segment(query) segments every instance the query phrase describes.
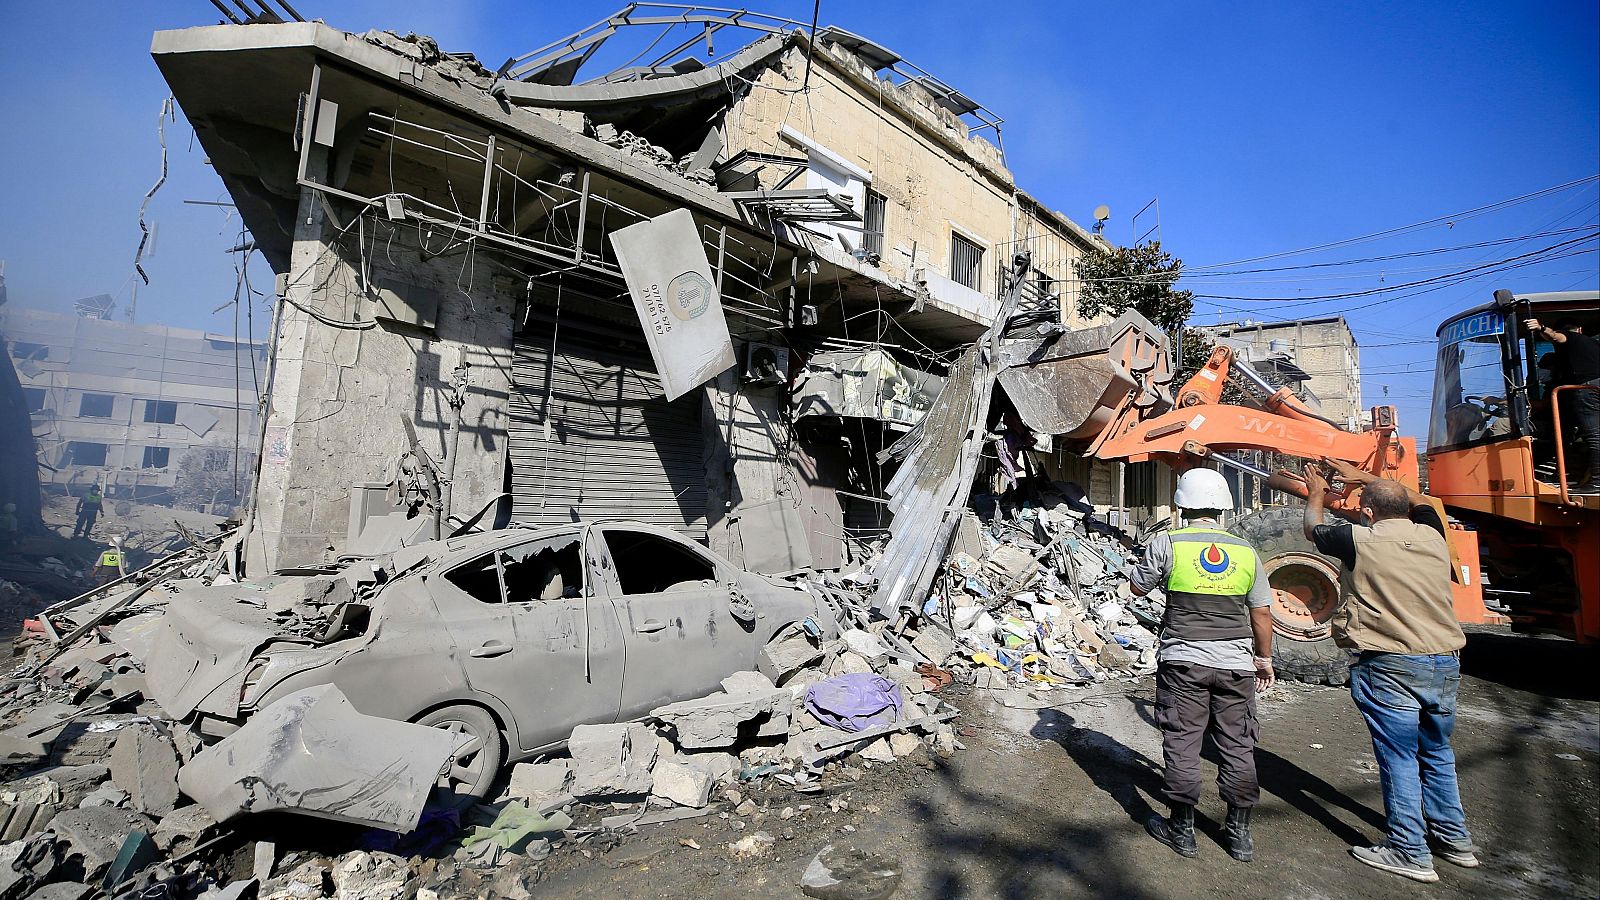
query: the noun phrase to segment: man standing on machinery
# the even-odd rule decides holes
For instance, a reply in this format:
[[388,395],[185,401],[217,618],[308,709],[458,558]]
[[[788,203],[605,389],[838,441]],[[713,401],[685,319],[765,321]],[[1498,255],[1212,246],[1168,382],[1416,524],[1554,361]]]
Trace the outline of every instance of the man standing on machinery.
[[[1583,458],[1567,457],[1574,467],[1583,467],[1572,489],[1573,493],[1600,494],[1600,341],[1583,333],[1582,327],[1573,321],[1559,321],[1553,329],[1532,318],[1527,318],[1524,324],[1529,334],[1549,340],[1554,346],[1553,375],[1552,384],[1559,386],[1583,386],[1580,390],[1567,392],[1561,412],[1575,419],[1577,433],[1584,443],[1586,452]],[[1555,440],[1565,440],[1566,435],[1555,435]]]

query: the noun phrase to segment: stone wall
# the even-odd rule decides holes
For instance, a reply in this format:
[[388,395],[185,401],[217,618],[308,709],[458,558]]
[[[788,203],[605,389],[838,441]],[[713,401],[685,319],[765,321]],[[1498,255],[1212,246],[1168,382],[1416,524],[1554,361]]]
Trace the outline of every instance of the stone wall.
[[[433,234],[431,249],[444,255],[422,255],[415,226],[368,221],[364,245],[350,222],[331,222],[323,205],[308,191],[302,199],[286,292],[278,324],[277,351],[250,552],[251,571],[316,564],[345,547],[351,484],[388,480],[406,445],[402,416],[414,421],[423,447],[444,467],[448,465],[452,369],[465,361],[469,382],[457,442],[453,514],[469,516],[502,489],[505,474],[507,410],[516,283],[496,278],[462,246],[450,250],[448,234]],[[437,299],[437,321],[432,329],[373,323],[378,304],[366,282],[417,298]]]

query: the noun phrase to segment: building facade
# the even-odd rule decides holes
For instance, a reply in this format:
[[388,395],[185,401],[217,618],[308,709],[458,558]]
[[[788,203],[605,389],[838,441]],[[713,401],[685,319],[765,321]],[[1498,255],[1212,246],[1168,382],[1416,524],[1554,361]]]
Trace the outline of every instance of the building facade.
[[191,501],[212,508],[231,508],[237,496],[232,488],[236,474],[243,488],[248,484],[258,443],[253,381],[265,372],[266,344],[237,341],[231,336],[81,315],[65,315],[12,306],[4,309],[0,330],[5,336],[32,423],[40,465],[41,488],[78,493],[98,481],[110,495],[171,506],[183,481],[205,482],[210,488],[195,487]]
[[1205,332],[1218,341],[1232,346],[1273,383],[1290,386],[1323,415],[1343,427],[1353,430],[1361,428],[1367,411],[1362,407],[1360,355],[1359,347],[1349,325],[1342,316],[1277,322],[1244,322],[1205,328]]
[[[425,452],[450,486],[447,514],[460,521],[492,508],[497,520],[538,524],[626,516],[677,528],[740,562],[778,519],[806,535],[806,564],[833,568],[882,522],[883,487],[892,473],[877,454],[906,430],[915,395],[887,396],[867,414],[802,416],[798,385],[835,378],[848,391],[869,383],[900,391],[942,376],[957,353],[990,325],[1013,257],[1029,251],[1018,320],[1077,326],[1072,260],[1105,247],[1098,238],[1018,189],[999,148],[997,116],[880,45],[832,27],[811,37],[794,23],[751,14],[738,21],[756,39],[715,56],[730,43],[719,17],[684,9],[694,39],[653,63],[593,74],[583,68],[601,43],[629,30],[629,11],[488,71],[468,54],[443,53],[428,37],[346,33],[317,22],[205,27],[156,34],[152,53],[277,278],[279,303],[257,499],[247,545],[253,564],[273,568],[317,562],[349,544],[356,485],[394,480],[406,452]],[[612,241],[619,229],[686,209],[709,265],[739,363],[690,394],[667,401]],[[1127,500],[1123,466],[1087,464],[1091,501],[1109,507]]]

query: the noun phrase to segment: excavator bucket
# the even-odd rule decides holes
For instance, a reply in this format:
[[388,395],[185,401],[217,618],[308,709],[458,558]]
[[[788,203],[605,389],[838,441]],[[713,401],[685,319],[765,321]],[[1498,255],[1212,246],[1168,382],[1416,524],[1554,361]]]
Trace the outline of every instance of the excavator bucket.
[[1174,372],[1167,336],[1144,316],[1130,310],[1108,325],[1003,343],[999,351],[1002,369],[997,379],[1026,426],[1036,433],[1055,435],[1070,441],[1089,440],[1099,435],[1127,401],[1155,416],[1172,406],[1170,384]]

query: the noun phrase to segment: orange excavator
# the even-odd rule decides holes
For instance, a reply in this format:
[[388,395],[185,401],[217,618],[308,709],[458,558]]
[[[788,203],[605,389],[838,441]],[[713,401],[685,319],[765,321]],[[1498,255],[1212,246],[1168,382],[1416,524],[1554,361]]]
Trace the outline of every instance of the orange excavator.
[[[1548,349],[1536,346],[1518,324],[1528,318],[1579,318],[1590,334],[1600,329],[1600,305],[1596,293],[1516,296],[1502,290],[1492,304],[1451,318],[1438,329],[1439,355],[1427,464],[1429,495],[1448,523],[1455,608],[1459,621],[1561,634],[1585,642],[1600,641],[1600,497],[1573,494],[1567,487],[1574,461],[1561,438],[1572,417],[1559,398],[1585,388],[1548,385],[1537,376]],[[1311,460],[1334,458],[1421,491],[1422,460],[1414,438],[1401,436],[1394,406],[1373,407],[1370,426],[1352,433],[1313,411],[1287,388],[1274,387],[1221,345],[1172,398],[1163,379],[1172,379],[1166,337],[1137,314],[1127,314],[1103,331],[1095,351],[1078,356],[1039,353],[999,379],[1029,426],[1056,434],[1088,456],[1130,462],[1159,460],[1179,471],[1206,464],[1235,468],[1264,480],[1274,489],[1304,499],[1308,489],[1298,473],[1262,471],[1229,455],[1229,451],[1266,450]],[[1259,547],[1274,591],[1275,655],[1280,673],[1306,681],[1337,684],[1347,679],[1348,656],[1332,644],[1328,623],[1338,602],[1339,563],[1316,552],[1303,535],[1301,506],[1262,509],[1234,520],[1232,527]],[[1336,483],[1327,500],[1331,514],[1355,518],[1358,486]],[[1220,398],[1231,380],[1259,406],[1228,405]],[[1113,372],[1105,391],[1085,391],[1082,374]],[[1021,390],[1028,385],[1056,387],[1049,393]],[[1033,422],[1053,419],[1054,426],[1043,430]]]

